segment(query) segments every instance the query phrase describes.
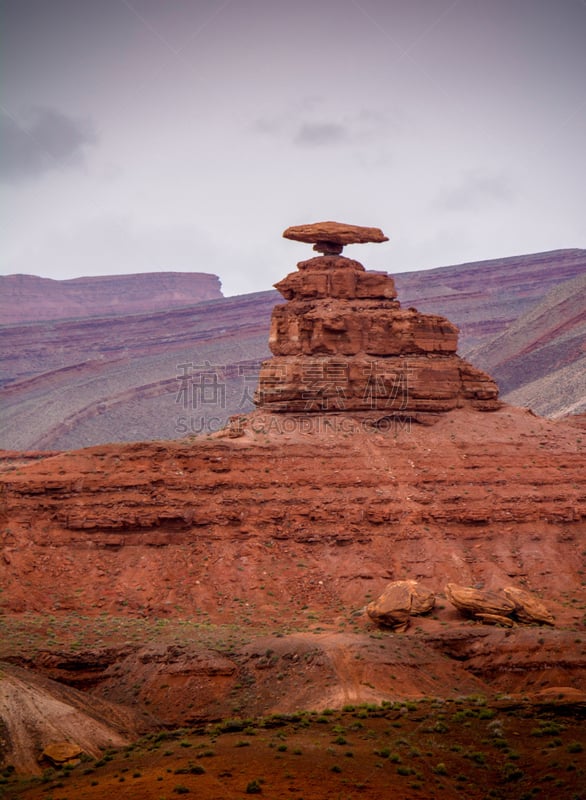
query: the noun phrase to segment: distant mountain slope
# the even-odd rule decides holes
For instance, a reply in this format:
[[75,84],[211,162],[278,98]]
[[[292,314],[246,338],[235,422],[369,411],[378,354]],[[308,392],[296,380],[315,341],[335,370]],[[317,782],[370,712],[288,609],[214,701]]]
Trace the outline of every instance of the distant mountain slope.
[[[269,355],[268,336],[272,308],[283,299],[275,290],[247,295],[187,303],[181,308],[109,317],[7,325],[0,327],[0,402],[2,406],[0,446],[9,449],[72,448],[112,441],[130,441],[180,437],[192,431],[212,430],[222,425],[230,414],[250,411],[259,363]],[[503,331],[558,284],[586,273],[586,250],[565,250],[394,275],[402,305],[445,315],[460,327],[460,353],[470,359],[469,351]],[[121,276],[112,276],[112,288]],[[215,379],[216,386],[204,390]]]
[[402,306],[415,305],[421,311],[443,314],[460,327],[460,351],[467,357],[473,347],[503,331],[516,319],[536,304],[550,289],[577,276],[586,274],[586,249],[568,249],[464,264],[394,275]]
[[469,357],[479,366],[497,378],[504,399],[514,404],[528,406],[539,413],[552,416],[586,411],[586,273],[554,288],[533,308],[521,316],[502,333],[469,353]]
[[35,321],[120,315],[168,309],[222,297],[221,284],[217,275],[201,273],[157,272],[153,273],[88,277],[65,280],[54,280],[31,275],[16,275],[0,276],[0,324]]
[[[260,361],[269,354],[267,342],[271,310],[279,296],[275,291],[199,303],[182,309],[123,317],[4,326],[0,336],[0,358],[2,373],[0,439],[10,449],[46,448],[57,442],[66,449],[106,441],[132,441],[144,439],[175,438],[188,432],[185,427],[199,427],[201,414],[213,420],[214,429],[221,426],[229,414],[249,410]],[[198,375],[203,370],[219,372],[216,398],[207,391],[204,404],[196,394]]]

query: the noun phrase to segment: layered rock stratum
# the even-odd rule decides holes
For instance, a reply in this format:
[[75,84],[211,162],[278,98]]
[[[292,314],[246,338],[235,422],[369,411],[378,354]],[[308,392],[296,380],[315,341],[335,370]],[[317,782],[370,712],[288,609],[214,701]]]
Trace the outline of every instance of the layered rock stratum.
[[[398,301],[393,279],[385,273],[368,271],[357,261],[330,253],[335,244],[340,251],[345,242],[384,241],[388,238],[377,229],[366,229],[343,225],[338,237],[337,223],[328,222],[302,227],[302,241],[315,241],[327,254],[298,264],[298,269],[275,285],[288,302],[275,308],[272,315],[269,345],[274,357],[262,363],[255,401],[260,408],[273,411],[305,412],[331,410],[362,411],[383,411],[390,413],[444,412],[468,403],[480,410],[498,409],[498,389],[492,378],[457,356],[458,328],[440,315],[421,314],[414,308],[403,309]],[[291,228],[283,234],[291,239]]]
[[221,284],[217,275],[206,273],[157,272],[152,273],[87,277],[58,280],[23,274],[0,276],[0,319],[2,324],[32,321],[126,315],[175,308],[222,297]]
[[508,326],[505,331],[472,351],[470,355],[473,361],[498,376],[501,389],[511,404],[528,406],[544,415],[559,416],[586,412],[586,272],[551,289],[543,300]]
[[[377,313],[388,324],[390,344],[407,349],[371,356],[392,361],[420,347],[418,358],[458,365],[453,405],[393,414],[385,407],[271,408],[270,404],[232,418],[229,426],[215,433],[169,441],[103,445],[70,452],[3,453],[0,486],[0,605],[3,628],[0,657],[89,691],[93,697],[127,705],[154,726],[196,724],[235,715],[271,714],[429,695],[438,698],[516,692],[583,698],[585,681],[583,545],[586,528],[586,428],[580,418],[555,421],[496,402],[487,414],[465,395],[453,324],[398,306],[390,278],[348,265],[329,267],[341,256],[324,255],[328,266],[285,281],[292,313],[281,329],[278,309],[276,347],[287,346],[287,331],[313,309],[312,326],[360,299],[357,317],[367,330]],[[378,629],[367,614],[390,581],[420,582],[436,603],[426,616],[412,616],[413,596],[401,605],[403,635]],[[506,631],[484,624],[481,615],[467,621],[448,601],[447,583],[469,588],[483,596],[504,598]],[[527,592],[548,628],[526,626]],[[320,350],[304,350],[299,336],[294,354],[274,358],[321,358]],[[314,278],[325,294],[305,300],[299,296]],[[92,723],[87,749],[103,746]],[[427,398],[437,398],[433,371],[428,372]],[[333,296],[336,285],[354,287],[354,296]],[[295,401],[303,396],[303,384],[290,384]],[[367,285],[367,298],[356,298],[356,285]],[[344,343],[364,342],[362,328]],[[344,354],[345,359],[364,358],[362,349]],[[404,339],[392,327],[401,319]],[[50,705],[53,686],[43,687]]]
[[[114,317],[41,322],[39,309],[29,302],[30,321],[4,326],[0,338],[0,399],[3,411],[0,423],[0,446],[10,449],[73,448],[107,442],[181,437],[191,432],[218,430],[232,414],[253,410],[252,396],[261,362],[271,355],[267,345],[271,312],[280,295],[273,291],[201,302],[178,309]],[[575,279],[586,272],[586,250],[563,250],[393,275],[404,309],[414,305],[422,312],[443,315],[459,327],[460,352],[475,365],[501,379],[500,366],[485,364],[479,355],[467,356],[471,349],[499,335],[559,284]],[[564,346],[563,372],[547,383],[552,360],[532,356],[526,361],[535,390],[513,401],[517,404],[533,406],[539,412],[555,415],[580,410],[580,374],[572,364],[574,349]],[[190,379],[194,384],[206,363],[216,369],[218,380],[225,385],[224,404],[182,407],[182,376],[185,364],[191,371]],[[550,353],[555,353],[558,328],[562,326],[567,305],[555,312],[560,325],[539,337]],[[113,297],[121,293],[120,276],[109,276]]]

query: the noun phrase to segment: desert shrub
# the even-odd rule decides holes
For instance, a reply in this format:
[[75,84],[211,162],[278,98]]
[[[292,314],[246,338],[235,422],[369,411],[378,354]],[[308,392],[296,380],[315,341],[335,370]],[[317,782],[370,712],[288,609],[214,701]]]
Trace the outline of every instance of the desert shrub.
[[510,762],[506,762],[503,768],[503,778],[505,782],[512,782],[520,780],[524,775],[523,771],[519,769],[517,765]]

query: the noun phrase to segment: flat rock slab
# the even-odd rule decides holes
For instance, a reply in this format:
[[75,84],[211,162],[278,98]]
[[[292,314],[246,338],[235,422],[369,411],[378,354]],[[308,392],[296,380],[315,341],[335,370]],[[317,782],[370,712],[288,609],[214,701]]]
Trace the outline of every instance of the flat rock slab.
[[358,243],[378,243],[388,241],[388,237],[378,228],[358,226],[331,221],[324,221],[311,224],[289,227],[283,233],[284,238],[312,244],[330,243],[342,246]]

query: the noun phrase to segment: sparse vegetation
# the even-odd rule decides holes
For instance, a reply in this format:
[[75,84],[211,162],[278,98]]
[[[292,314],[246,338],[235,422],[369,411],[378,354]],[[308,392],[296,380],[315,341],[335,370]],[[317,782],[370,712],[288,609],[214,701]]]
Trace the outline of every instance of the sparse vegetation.
[[[579,718],[527,706],[500,708],[487,699],[480,704],[476,698],[459,698],[457,702],[423,700],[419,702],[352,705],[351,709],[321,713],[282,714],[259,718],[231,718],[223,723],[149,734],[126,749],[107,751],[101,759],[64,770],[49,770],[37,779],[22,780],[7,766],[3,771],[0,789],[16,800],[45,800],[58,790],[54,800],[61,800],[65,793],[103,800],[112,796],[122,779],[132,777],[143,787],[158,787],[155,794],[145,794],[145,799],[191,794],[206,798],[206,774],[216,787],[226,781],[226,793],[233,791],[235,776],[241,781],[239,790],[244,794],[285,796],[293,784],[301,797],[305,780],[312,780],[312,800],[327,800],[337,788],[342,795],[345,790],[399,793],[407,787],[415,793],[432,786],[435,796],[455,794],[474,800],[522,800],[536,786],[548,786],[569,800],[579,793],[584,777],[583,767],[573,759],[583,751],[584,732]],[[190,744],[190,748],[177,747],[168,757],[158,756],[170,767],[152,772],[154,752],[166,741]],[[461,724],[453,724],[449,734],[437,735],[436,726],[444,716],[453,721],[461,713]],[[350,749],[341,747],[339,741],[359,720]],[[257,771],[263,760],[271,777],[267,785]],[[552,739],[560,740],[553,758],[544,756]],[[535,729],[546,746],[542,751],[535,748]],[[477,714],[479,707],[495,712],[488,718]],[[393,724],[399,716],[403,723],[399,736]],[[204,770],[199,758],[210,757]],[[323,784],[323,793],[315,783],[316,775]],[[475,722],[470,728],[462,724],[469,719]],[[186,762],[186,749],[195,759]],[[177,783],[177,776],[185,776],[185,782]],[[515,752],[507,743],[514,738]],[[275,763],[283,765],[281,771],[274,770]]]

